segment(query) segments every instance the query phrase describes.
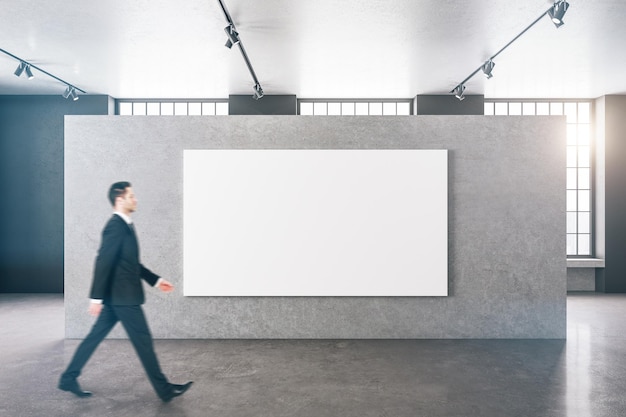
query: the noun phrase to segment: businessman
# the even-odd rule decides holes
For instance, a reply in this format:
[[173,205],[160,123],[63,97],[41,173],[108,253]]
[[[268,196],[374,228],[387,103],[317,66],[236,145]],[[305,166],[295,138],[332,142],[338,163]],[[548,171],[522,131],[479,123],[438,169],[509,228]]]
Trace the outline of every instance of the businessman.
[[90,298],[89,313],[97,318],[90,332],[78,347],[66,370],[61,376],[58,388],[72,393],[80,397],[90,397],[91,393],[82,389],[77,381],[82,369],[98,346],[118,321],[122,323],[156,393],[165,403],[189,390],[192,381],[181,385],[170,383],[162,372],[154,350],[152,337],[141,306],[145,301],[141,279],[164,292],[171,292],[174,288],[172,284],[149,270],[140,263],[138,243],[130,215],[137,209],[137,202],[130,182],[119,182],[111,185],[108,197],[114,209],[114,213],[103,230],[101,243],[96,260]]

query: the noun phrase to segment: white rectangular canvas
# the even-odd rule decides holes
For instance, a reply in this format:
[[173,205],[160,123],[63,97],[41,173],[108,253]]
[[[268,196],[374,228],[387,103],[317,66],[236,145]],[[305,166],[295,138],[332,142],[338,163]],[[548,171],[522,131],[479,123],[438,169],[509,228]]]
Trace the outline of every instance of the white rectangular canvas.
[[184,150],[184,296],[446,296],[448,292],[448,179],[446,150]]

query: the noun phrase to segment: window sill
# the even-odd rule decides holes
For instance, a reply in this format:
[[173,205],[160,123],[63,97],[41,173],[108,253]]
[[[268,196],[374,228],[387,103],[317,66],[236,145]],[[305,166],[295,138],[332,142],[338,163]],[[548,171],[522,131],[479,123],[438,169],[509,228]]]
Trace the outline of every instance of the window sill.
[[605,268],[605,260],[598,258],[568,258],[567,261],[567,268]]

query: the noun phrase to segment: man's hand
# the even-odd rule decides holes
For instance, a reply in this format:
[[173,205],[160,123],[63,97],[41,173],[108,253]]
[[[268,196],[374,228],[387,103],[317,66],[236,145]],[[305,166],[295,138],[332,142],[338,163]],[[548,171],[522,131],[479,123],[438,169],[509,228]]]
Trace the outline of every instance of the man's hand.
[[89,308],[89,314],[95,317],[97,317],[100,313],[103,307],[103,304],[91,302]]
[[166,293],[170,292],[174,290],[174,286],[171,283],[164,279],[161,279],[161,281],[158,285],[158,287],[161,291]]

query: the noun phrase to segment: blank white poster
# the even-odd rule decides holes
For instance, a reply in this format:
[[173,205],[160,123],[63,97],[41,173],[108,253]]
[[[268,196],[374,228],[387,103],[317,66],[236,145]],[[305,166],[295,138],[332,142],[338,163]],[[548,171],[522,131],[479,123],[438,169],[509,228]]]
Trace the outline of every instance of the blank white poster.
[[448,243],[447,150],[184,150],[184,296],[446,296],[448,292]]

